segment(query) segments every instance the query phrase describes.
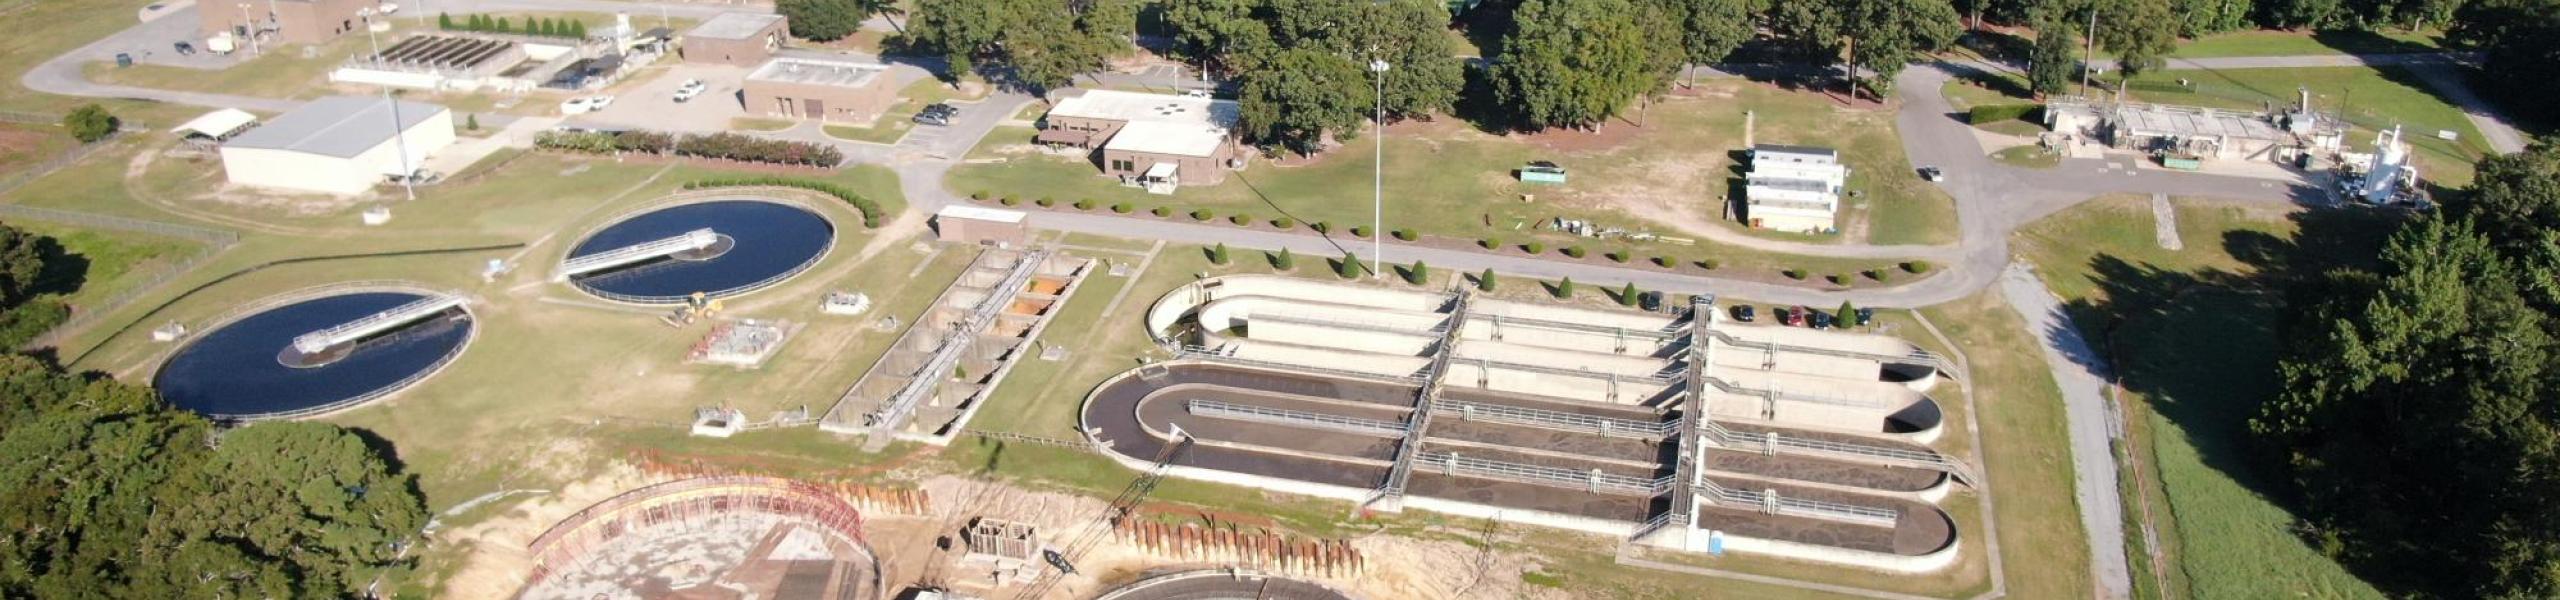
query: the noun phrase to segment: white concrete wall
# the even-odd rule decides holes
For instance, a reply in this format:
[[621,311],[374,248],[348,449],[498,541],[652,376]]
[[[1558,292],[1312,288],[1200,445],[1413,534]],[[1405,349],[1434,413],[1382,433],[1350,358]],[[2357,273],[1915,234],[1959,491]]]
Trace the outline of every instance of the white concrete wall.
[[1616,374],[1628,377],[1649,377],[1662,371],[1670,365],[1670,361],[1645,357],[1572,351],[1518,344],[1505,341],[1474,340],[1458,344],[1453,362],[1465,362],[1472,359],[1486,359],[1499,362],[1568,369],[1576,369]]
[[[1896,573],[1921,574],[1941,571],[1953,565],[1960,556],[1961,541],[1926,555],[1908,556],[1725,534],[1724,549],[1728,552],[1761,555],[1831,564],[1845,565]],[[1707,536],[1693,536],[1694,551],[1705,551]]]
[[1330,348],[1314,348],[1283,343],[1246,340],[1233,340],[1224,345],[1232,355],[1240,358],[1323,369],[1335,369],[1397,377],[1408,376],[1421,371],[1430,361],[1420,357],[1362,353]]
[[1638,330],[1660,330],[1674,325],[1678,320],[1676,315],[1630,311],[1612,311],[1544,304],[1485,299],[1471,301],[1470,311],[1477,319],[1488,315],[1497,315],[1576,323],[1604,327],[1619,327]]
[[[1320,348],[1330,348],[1362,353],[1420,357],[1426,354],[1437,341],[1435,336],[1397,334],[1277,321],[1252,321],[1248,328],[1248,340],[1271,341]],[[1345,356],[1346,361],[1362,359]]]
[[331,72],[327,78],[333,82],[427,90],[434,90],[444,86],[445,77],[430,73],[420,73],[370,69],[353,67],[341,67]]
[[365,192],[381,179],[380,175],[347,159],[279,150],[226,147],[220,149],[227,179],[235,184],[295,191],[345,195],[353,195]]
[[1227,298],[1262,296],[1307,302],[1357,305],[1411,312],[1435,312],[1444,304],[1445,298],[1439,294],[1396,290],[1361,285],[1324,283],[1270,275],[1240,275],[1207,279],[1178,287],[1161,298],[1149,312],[1147,326],[1158,337],[1172,328],[1183,314],[1210,302]]

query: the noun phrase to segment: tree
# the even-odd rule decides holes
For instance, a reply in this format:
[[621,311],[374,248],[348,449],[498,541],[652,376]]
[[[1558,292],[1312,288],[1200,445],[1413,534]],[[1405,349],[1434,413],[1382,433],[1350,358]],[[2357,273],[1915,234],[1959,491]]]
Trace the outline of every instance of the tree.
[[1638,296],[1641,292],[1632,281],[1624,285],[1618,292],[1617,297],[1618,302],[1624,306],[1636,306],[1638,303]]
[[348,597],[361,595],[375,572],[409,563],[398,552],[428,516],[413,483],[356,434],[321,423],[266,423],[233,430],[214,449],[212,427],[202,417],[164,406],[148,389],[99,378],[66,374],[28,357],[0,355],[0,529],[0,565],[0,597]]
[[81,143],[93,143],[112,135],[119,127],[119,120],[98,104],[91,103],[79,106],[64,117],[62,124]]
[[860,29],[862,21],[866,18],[860,0],[779,0],[775,6],[776,12],[787,18],[791,36],[815,41],[826,42],[838,40],[851,35]]
[[511,25],[507,17],[496,17],[492,30],[503,33],[515,33],[516,31]]
[[1227,247],[1224,243],[1218,243],[1208,251],[1208,258],[1213,264],[1220,265],[1226,265],[1230,263],[1229,251]]
[[[1890,93],[1894,78],[1902,69],[1923,55],[1952,44],[1960,30],[1959,19],[1952,5],[1942,0],[1833,0],[1846,2],[1841,11],[1841,31],[1848,39],[1849,62],[1853,81],[1861,80],[1860,71],[1873,71],[1877,77],[1864,83],[1881,97]],[[2159,2],[2163,0],[2126,0],[2134,2]]]
[[1678,24],[1682,50],[1681,61],[1691,68],[1683,71],[1694,72],[1694,66],[1718,64],[1755,33],[1752,11],[1748,0],[1661,0],[1668,3],[1666,13]]
[[1840,306],[1836,310],[1835,315],[1841,327],[1846,328],[1856,325],[1856,308],[1852,302],[1844,299]]
[[1428,266],[1423,261],[1417,260],[1405,271],[1404,278],[1409,284],[1420,285],[1427,283],[1429,276]]
[[2458,12],[2451,35],[2455,41],[2475,45],[2483,51],[2483,71],[2499,75],[2480,79],[2492,90],[2510,100],[2505,106],[2545,119],[2560,119],[2560,104],[2548,100],[2560,96],[2560,0],[2476,0]]
[[1663,61],[1656,53],[1680,51],[1680,47],[1660,45],[1647,38],[1650,32],[1638,19],[1660,16],[1624,0],[1524,0],[1514,11],[1515,27],[1503,40],[1504,53],[1488,72],[1496,102],[1511,109],[1516,124],[1528,129],[1592,126],[1619,114],[1637,96],[1661,87],[1670,73],[1655,67]]
[[1552,288],[1552,292],[1555,297],[1561,299],[1569,299],[1573,296],[1575,285],[1569,276],[1559,280]]
[[2528,251],[2548,241],[2548,236],[2560,231],[2560,146],[2545,140],[2522,153],[2488,157],[2480,163],[2471,192],[2446,205],[2447,214],[2473,223],[2512,254]]
[[588,31],[583,21],[573,20],[568,23],[566,35],[571,38],[583,40],[588,38]]
[[[1164,3],[1164,21],[1181,55],[1224,68],[1243,89],[1261,91],[1266,125],[1286,114],[1309,110],[1318,113],[1290,118],[1301,130],[1278,136],[1252,137],[1257,143],[1306,152],[1316,149],[1308,141],[1346,132],[1381,108],[1388,119],[1413,118],[1451,110],[1465,81],[1464,67],[1446,30],[1449,17],[1444,6],[1435,2],[1348,0],[1169,0]],[[1275,91],[1311,83],[1322,84],[1321,100],[1290,102],[1295,94]],[[1391,67],[1383,76],[1366,71],[1369,63],[1382,60]],[[1253,126],[1249,117],[1246,131],[1276,132]],[[1250,105],[1258,97],[1250,92],[1241,99]],[[1337,93],[1351,102],[1334,102]]]
[[[2177,35],[2194,37],[2243,29],[2251,26],[2252,0],[2174,0],[2172,12],[2179,17],[2180,24]],[[2040,25],[2038,31],[2045,31]]]
[[2060,11],[2040,11],[2036,29],[2036,37],[2030,53],[2028,75],[2029,84],[2034,93],[2047,95],[2063,93],[2069,89],[2073,76],[2080,66],[2077,60],[2078,44],[2071,32],[2072,28]]
[[2180,19],[2171,11],[2169,0],[2106,0],[2098,4],[2102,7],[2096,33],[2098,45],[2116,56],[2118,67],[2126,77],[2161,68],[2165,63],[2165,56],[2174,49]]
[[1283,248],[1278,253],[1270,255],[1270,262],[1275,269],[1281,271],[1288,271],[1294,269],[1294,257],[1290,250]]
[[1368,105],[1362,84],[1366,78],[1362,68],[1343,56],[1307,47],[1281,52],[1244,81],[1239,98],[1241,127],[1247,139],[1256,143],[1275,146],[1304,154],[1318,150],[1325,132],[1345,130],[1360,122]]
[[467,131],[478,131],[481,127],[475,112],[466,116],[465,127]]
[[[1064,0],[945,0],[918,4],[906,34],[917,48],[940,51],[947,62],[946,75],[954,78],[977,70],[981,58],[1009,68],[1015,83],[1039,93],[1068,84],[1074,75],[1099,69],[1109,57],[1128,51],[1134,29],[1135,9],[1129,0],[1098,0],[1071,2]],[[849,5],[853,0],[835,0],[847,3],[845,13],[860,12]]]
[[1334,263],[1336,274],[1343,279],[1354,279],[1359,277],[1364,267],[1359,258],[1354,254],[1346,252],[1344,256]]
[[2343,12],[2340,0],[2258,0],[2258,22],[2270,28],[2291,29],[2328,26],[2337,23]]
[[1487,268],[1478,275],[1477,280],[1477,287],[1480,291],[1487,292],[1491,292],[1495,291],[1497,284],[1496,274],[1493,269]]
[[451,31],[456,28],[456,24],[449,13],[442,13],[440,12],[438,16],[438,25],[440,30],[447,31]]

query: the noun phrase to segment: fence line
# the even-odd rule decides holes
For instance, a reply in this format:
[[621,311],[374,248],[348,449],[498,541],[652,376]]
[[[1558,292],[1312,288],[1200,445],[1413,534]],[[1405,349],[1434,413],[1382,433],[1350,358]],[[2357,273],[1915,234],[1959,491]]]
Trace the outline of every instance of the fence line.
[[[21,346],[26,349],[56,346],[72,332],[77,331],[154,291],[167,282],[192,272],[196,267],[238,242],[238,235],[231,231],[89,213],[16,205],[0,204],[0,220],[13,219],[48,222],[86,228],[134,232],[195,241],[203,244],[194,252],[176,261],[152,268],[147,276],[132,287],[96,302],[93,306],[76,307],[71,317]],[[0,193],[5,193],[7,186],[0,183]]]

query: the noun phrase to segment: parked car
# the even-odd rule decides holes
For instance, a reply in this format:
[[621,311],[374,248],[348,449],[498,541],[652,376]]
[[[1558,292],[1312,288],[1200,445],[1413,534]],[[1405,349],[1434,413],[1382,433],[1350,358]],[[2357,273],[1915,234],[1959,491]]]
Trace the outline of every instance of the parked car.
[[1754,306],[1745,304],[1734,306],[1731,310],[1731,314],[1734,319],[1739,322],[1749,323],[1756,321],[1756,310]]
[[614,97],[609,95],[601,95],[575,98],[565,101],[560,105],[560,109],[563,114],[572,115],[588,113],[604,109],[613,101]]
[[173,44],[173,48],[176,53],[183,56],[188,56],[196,54],[197,50],[191,42],[187,41],[178,41]]
[[1874,309],[1870,308],[1858,308],[1855,312],[1855,317],[1854,326],[1859,327],[1865,327],[1872,323],[1874,316]]
[[1665,304],[1665,293],[1657,291],[1644,291],[1638,293],[1637,297],[1640,308],[1647,311],[1661,311]]
[[1933,166],[1924,166],[1917,169],[1918,173],[1924,180],[1932,182],[1942,182],[1946,179],[1944,173],[1939,167]]
[[707,84],[698,79],[689,79],[676,90],[673,97],[673,101],[679,103],[685,103],[698,96],[707,90]]
[[1773,310],[1777,315],[1781,324],[1788,326],[1804,326],[1806,317],[1807,309],[1800,306],[1794,307],[1777,307]]
[[1831,329],[1835,323],[1835,318],[1830,314],[1817,311],[1806,311],[1810,314],[1807,315],[1810,327],[1817,330],[1824,330]]
[[915,123],[938,126],[947,126],[959,110],[951,105],[940,103],[935,103],[922,108],[912,119]]

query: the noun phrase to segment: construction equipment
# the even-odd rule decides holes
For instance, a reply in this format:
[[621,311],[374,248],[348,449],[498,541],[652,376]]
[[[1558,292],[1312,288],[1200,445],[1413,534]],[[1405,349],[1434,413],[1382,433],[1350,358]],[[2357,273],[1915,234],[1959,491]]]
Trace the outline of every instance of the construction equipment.
[[1172,463],[1188,450],[1195,439],[1177,428],[1174,433],[1180,437],[1175,443],[1166,446],[1159,454],[1152,467],[1128,484],[1096,520],[1089,524],[1081,534],[1064,548],[1044,551],[1044,559],[1055,569],[1044,570],[1039,578],[1027,586],[1015,598],[1019,600],[1039,600],[1066,576],[1077,572],[1073,562],[1107,538],[1121,520],[1154,489]]

